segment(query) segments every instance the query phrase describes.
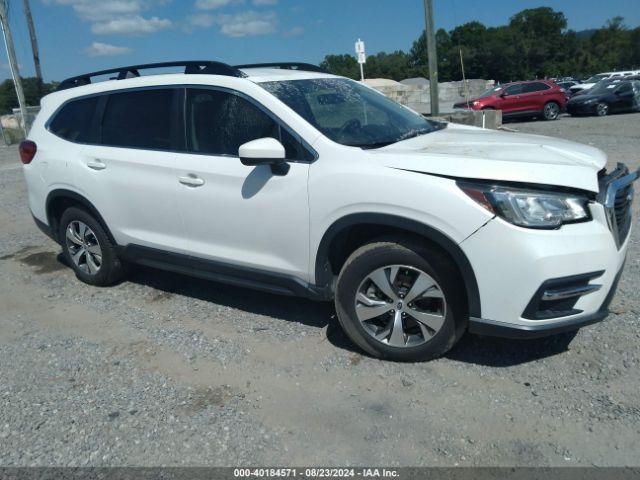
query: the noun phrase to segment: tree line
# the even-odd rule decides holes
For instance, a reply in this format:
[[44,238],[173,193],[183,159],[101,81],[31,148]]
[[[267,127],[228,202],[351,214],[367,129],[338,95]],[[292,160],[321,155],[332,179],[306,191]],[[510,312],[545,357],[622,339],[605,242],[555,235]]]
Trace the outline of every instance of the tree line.
[[[468,22],[448,32],[443,29],[437,30],[439,81],[452,81],[462,79],[460,51],[464,60],[466,77],[490,79],[502,82],[517,80],[564,76],[586,77],[599,72],[621,69],[640,68],[640,27],[633,29],[626,27],[622,17],[614,17],[599,29],[577,32],[568,29],[566,15],[547,7],[522,10],[512,17],[507,25],[489,28],[477,21]],[[381,52],[368,57],[365,68],[367,77],[400,80],[413,77],[428,77],[426,36],[424,31],[409,51]],[[321,65],[326,71],[355,79],[359,79],[359,67],[353,55],[327,55]],[[27,105],[39,105],[40,99],[56,88],[57,82],[45,83],[35,78],[24,78],[23,83]],[[10,113],[18,104],[12,80],[6,80],[0,84],[0,114]]]
[[[462,80],[461,53],[467,78],[479,78],[496,80],[501,82],[542,78],[571,76],[584,78],[596,73],[621,69],[640,68],[640,26],[632,30],[626,26],[622,17],[613,17],[602,28],[578,32],[568,29],[567,17],[563,13],[548,7],[526,9],[514,15],[506,26],[488,27],[477,21],[468,22],[449,31],[440,28],[436,34],[439,76],[440,81]],[[397,81],[414,77],[428,77],[426,33],[422,32],[408,53],[400,50],[391,53],[381,52],[368,57],[364,74],[369,78],[389,78]],[[321,65],[329,72],[359,80],[360,73],[356,58],[351,55],[327,55]]]

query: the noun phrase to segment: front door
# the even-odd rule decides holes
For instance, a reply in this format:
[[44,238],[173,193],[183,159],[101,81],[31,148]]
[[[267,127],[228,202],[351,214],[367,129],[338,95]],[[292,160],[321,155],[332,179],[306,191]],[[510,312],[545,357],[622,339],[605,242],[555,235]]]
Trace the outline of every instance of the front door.
[[522,84],[515,84],[509,86],[504,90],[502,95],[502,99],[499,104],[499,109],[503,111],[504,114],[515,114],[520,112],[524,109],[523,104],[521,99],[522,93]]
[[[180,206],[190,240],[190,248],[195,256],[235,266],[278,273],[308,280],[309,248],[309,210],[307,188],[310,161],[315,158],[299,139],[261,107],[243,95],[229,90],[203,87],[187,89],[185,114],[187,137],[187,153],[177,155],[177,163],[181,185],[180,194]],[[268,165],[253,167],[243,166],[238,157],[238,148],[246,142],[271,136],[283,142],[291,169],[285,176],[274,175]]]

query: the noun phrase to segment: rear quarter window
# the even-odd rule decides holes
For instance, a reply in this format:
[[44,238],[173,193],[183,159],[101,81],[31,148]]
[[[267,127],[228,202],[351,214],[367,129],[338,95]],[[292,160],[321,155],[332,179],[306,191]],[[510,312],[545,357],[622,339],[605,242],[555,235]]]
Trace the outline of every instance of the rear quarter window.
[[74,100],[67,103],[55,114],[49,125],[49,131],[55,135],[66,140],[77,143],[90,143],[95,141],[95,136],[93,131],[94,117],[97,109],[98,97],[92,97],[83,99]]

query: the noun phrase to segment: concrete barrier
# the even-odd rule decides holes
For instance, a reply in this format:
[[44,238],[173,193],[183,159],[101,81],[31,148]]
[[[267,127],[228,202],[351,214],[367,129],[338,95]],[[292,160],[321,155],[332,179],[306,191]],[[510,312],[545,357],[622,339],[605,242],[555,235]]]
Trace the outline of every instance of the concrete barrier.
[[[397,82],[386,79],[369,79],[364,81],[369,85],[394,100],[422,114],[431,114],[430,99],[430,86],[428,80],[424,78],[415,78]],[[440,113],[453,113],[453,104],[460,102],[465,102],[468,91],[469,98],[474,98],[495,85],[495,80],[470,79],[465,82],[461,81],[439,83],[439,93]]]
[[436,117],[434,118],[439,120],[490,129],[499,129],[502,125],[502,111],[498,110],[487,110],[479,111],[470,110],[466,111],[462,111]]

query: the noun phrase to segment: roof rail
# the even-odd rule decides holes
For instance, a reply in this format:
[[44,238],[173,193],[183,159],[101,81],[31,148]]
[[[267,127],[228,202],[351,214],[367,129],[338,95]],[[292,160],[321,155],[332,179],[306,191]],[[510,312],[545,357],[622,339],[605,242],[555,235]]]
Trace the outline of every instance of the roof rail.
[[312,72],[325,73],[329,73],[320,67],[319,66],[307,63],[293,62],[276,62],[274,63],[261,63],[255,64],[237,65],[234,67],[238,69],[261,68],[273,68],[291,70],[307,71]]
[[89,73],[69,78],[61,82],[56,91],[64,90],[90,84],[92,83],[91,79],[98,76],[117,73],[117,77],[111,78],[114,80],[121,80],[140,76],[139,70],[156,69],[170,67],[185,67],[185,74],[201,74],[229,76],[243,78],[247,76],[237,68],[221,62],[211,61],[177,61],[175,62],[169,62],[146,64],[116,68]]

